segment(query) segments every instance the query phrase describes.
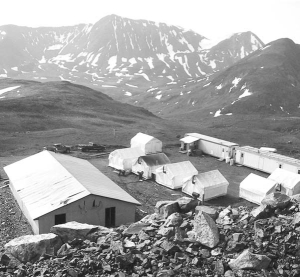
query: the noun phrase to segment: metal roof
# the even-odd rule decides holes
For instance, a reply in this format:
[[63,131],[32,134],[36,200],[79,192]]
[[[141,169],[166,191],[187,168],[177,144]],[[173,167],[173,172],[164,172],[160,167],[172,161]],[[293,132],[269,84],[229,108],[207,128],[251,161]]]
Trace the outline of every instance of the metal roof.
[[238,146],[238,144],[236,143],[231,142],[227,141],[212,137],[196,133],[188,133],[184,135],[186,136],[190,136],[203,140],[208,141],[219,144],[227,146]]
[[250,153],[255,153],[261,156],[273,159],[278,161],[281,162],[289,164],[294,165],[300,168],[300,160],[286,156],[271,152],[267,151],[261,150],[257,148],[249,146],[243,146],[241,147],[237,147],[236,151],[237,150],[238,150]]
[[183,138],[179,140],[185,143],[191,143],[200,139],[201,138],[197,138],[192,136],[186,136]]
[[145,163],[149,166],[153,166],[160,165],[169,164],[170,162],[169,158],[163,153],[159,153],[157,154],[153,154],[140,157],[140,158],[144,160]]
[[43,151],[7,166],[4,169],[8,176],[14,189],[18,194],[33,219],[37,219],[41,216],[82,198],[88,195],[95,195],[132,203],[140,205],[140,203],[106,176],[90,163],[85,160],[62,154],[55,153],[47,151]]

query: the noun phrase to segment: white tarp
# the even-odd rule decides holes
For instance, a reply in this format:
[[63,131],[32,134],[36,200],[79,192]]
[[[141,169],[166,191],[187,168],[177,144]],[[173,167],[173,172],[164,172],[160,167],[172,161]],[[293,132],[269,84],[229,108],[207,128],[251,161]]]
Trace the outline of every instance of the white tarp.
[[277,188],[281,190],[281,192],[286,194],[290,196],[300,193],[300,175],[280,168],[278,168],[267,178],[269,179],[277,182],[282,187],[278,186],[279,187]]
[[139,148],[143,151],[144,155],[149,154],[158,153],[162,152],[162,142],[154,137],[146,134],[141,133],[137,133],[131,140],[131,148]]
[[189,178],[185,180],[184,185],[183,183],[182,191],[187,194],[192,195],[193,192],[196,192],[200,194],[199,200],[202,200],[204,195],[204,200],[208,200],[214,198],[227,194],[227,190],[229,183],[226,179],[220,172],[219,170],[214,170],[204,173],[200,173]]
[[132,170],[132,166],[133,164],[137,159],[139,157],[144,155],[144,152],[139,148],[124,148],[122,149],[118,149],[111,152],[108,158],[109,160],[109,164],[108,166],[115,168],[119,170]]
[[183,184],[184,180],[188,178],[198,174],[197,170],[190,161],[184,161],[182,162],[167,164],[156,169],[156,182],[160,184],[168,187],[172,189],[174,189],[181,188]]
[[252,173],[250,173],[240,184],[239,197],[243,198],[249,201],[257,204],[260,205],[265,196],[275,191],[276,185],[276,181],[271,180]]
[[184,143],[191,143],[196,141],[200,139],[195,137],[190,136],[186,136],[183,138],[179,140],[182,141]]
[[162,165],[169,164],[170,162],[169,158],[163,153],[156,153],[158,154],[153,154],[139,157],[134,163],[132,167],[132,172],[137,174],[137,173],[142,171],[143,173],[143,178],[146,179],[150,179],[152,178],[152,174],[155,174],[157,168],[161,167]]

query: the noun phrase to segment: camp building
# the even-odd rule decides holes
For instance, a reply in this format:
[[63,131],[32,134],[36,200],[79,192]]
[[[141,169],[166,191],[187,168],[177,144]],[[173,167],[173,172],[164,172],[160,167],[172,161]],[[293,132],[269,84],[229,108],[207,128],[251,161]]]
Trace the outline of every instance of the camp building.
[[279,168],[296,173],[296,174],[300,174],[300,160],[268,151],[264,151],[250,146],[244,146],[242,147],[236,147],[235,162],[242,165],[255,169],[271,174],[275,169]]
[[229,183],[219,170],[213,170],[208,172],[200,173],[197,175],[192,176],[184,181],[184,183],[182,187],[182,191],[187,194],[192,196],[193,192],[199,193],[200,197],[198,198],[201,200],[208,200],[222,196],[227,194],[227,191]]
[[187,133],[180,141],[181,143],[180,152],[185,153],[189,151],[190,150],[200,150],[205,154],[207,154],[215,157],[224,159],[228,157],[230,159],[233,155],[235,147],[239,145],[238,144],[231,142],[200,134],[196,133]]
[[162,151],[162,141],[152,136],[142,133],[139,132],[132,138],[130,142],[131,148],[140,148],[143,152],[144,155],[163,152]]
[[53,225],[60,224],[71,221],[111,227],[135,221],[135,206],[141,204],[102,173],[88,161],[70,156],[46,151],[41,152],[4,167],[4,169],[10,181],[10,188],[22,211],[30,223],[35,234],[47,233]]
[[163,153],[156,153],[158,154],[153,154],[139,157],[135,162],[132,167],[132,172],[136,174],[140,173],[138,172],[143,172],[143,173],[142,177],[145,179],[149,179],[153,178],[155,180],[156,169],[161,166],[166,164],[170,164],[171,163],[168,157]]

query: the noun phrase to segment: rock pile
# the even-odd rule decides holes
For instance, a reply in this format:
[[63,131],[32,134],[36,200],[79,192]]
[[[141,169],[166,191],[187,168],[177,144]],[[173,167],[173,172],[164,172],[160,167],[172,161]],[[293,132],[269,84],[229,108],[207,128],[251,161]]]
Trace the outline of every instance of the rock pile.
[[82,276],[161,276],[267,276],[300,276],[300,195],[291,198],[274,193],[268,196],[260,207],[253,210],[244,207],[232,208],[215,208],[203,206],[196,207],[194,215],[192,212],[182,213],[180,207],[187,199],[158,202],[156,206],[156,213],[147,216],[140,221],[127,226],[122,226],[113,229],[72,222],[52,227],[51,234],[34,236],[26,236],[15,239],[6,244],[0,256],[0,276],[54,276],[58,277],[67,276],[77,277]]

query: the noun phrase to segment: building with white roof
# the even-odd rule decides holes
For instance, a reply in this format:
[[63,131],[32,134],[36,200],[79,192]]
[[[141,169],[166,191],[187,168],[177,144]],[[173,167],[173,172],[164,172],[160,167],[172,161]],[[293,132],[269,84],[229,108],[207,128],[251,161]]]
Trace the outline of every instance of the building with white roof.
[[131,140],[131,148],[135,148],[137,147],[141,149],[143,151],[144,155],[158,153],[162,152],[162,141],[161,141],[154,137],[143,133],[137,133]]
[[10,181],[10,188],[22,211],[30,223],[35,234],[47,233],[53,225],[60,224],[71,221],[111,227],[135,221],[135,206],[141,204],[102,173],[88,161],[70,156],[46,151],[41,152],[4,167],[4,169]]

